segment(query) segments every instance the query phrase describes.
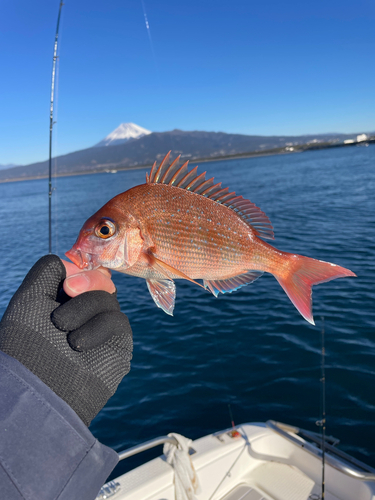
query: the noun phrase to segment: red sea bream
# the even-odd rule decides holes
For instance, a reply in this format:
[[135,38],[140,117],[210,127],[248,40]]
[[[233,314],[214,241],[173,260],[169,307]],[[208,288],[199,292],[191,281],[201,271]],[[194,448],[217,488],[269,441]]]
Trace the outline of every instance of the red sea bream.
[[65,254],[80,268],[92,269],[102,266],[124,273],[144,278],[154,302],[168,314],[173,314],[176,290],[174,280],[183,278],[190,281],[203,280],[203,286],[214,294],[231,292],[254,281],[265,272],[273,274],[297,309],[306,320],[313,324],[311,289],[313,285],[341,277],[356,276],[353,272],[337,265],[294,254],[281,252],[263,240],[274,239],[273,228],[267,216],[254,204],[226,188],[222,189],[220,183],[215,184],[213,178],[206,180],[205,173],[197,175],[197,167],[188,172],[188,162],[179,168],[178,158],[169,166],[169,153],[158,167],[154,164],[145,184],[136,186],[116,196],[85,222],[73,247]]

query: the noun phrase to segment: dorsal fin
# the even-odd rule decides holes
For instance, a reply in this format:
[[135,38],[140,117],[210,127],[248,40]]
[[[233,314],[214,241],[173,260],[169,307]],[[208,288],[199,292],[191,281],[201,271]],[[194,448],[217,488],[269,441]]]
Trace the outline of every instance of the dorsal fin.
[[259,236],[266,239],[274,239],[273,227],[269,219],[263,211],[259,209],[256,205],[241,196],[237,196],[235,192],[229,192],[228,188],[221,189],[221,183],[214,184],[214,178],[205,179],[205,173],[198,175],[196,166],[192,171],[188,171],[188,161],[179,168],[179,156],[169,165],[170,151],[164,158],[158,168],[155,162],[149,175],[146,174],[146,183],[153,183],[168,184],[179,188],[188,190],[202,196],[206,197],[231,209],[250,226],[256,233]]

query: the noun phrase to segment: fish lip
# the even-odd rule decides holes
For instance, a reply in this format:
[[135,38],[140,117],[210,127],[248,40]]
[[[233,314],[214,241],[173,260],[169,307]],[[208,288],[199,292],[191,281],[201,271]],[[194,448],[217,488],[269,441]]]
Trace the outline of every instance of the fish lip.
[[96,269],[100,265],[96,265],[93,261],[93,255],[76,248],[74,246],[69,250],[65,254],[75,265],[81,269],[90,270]]

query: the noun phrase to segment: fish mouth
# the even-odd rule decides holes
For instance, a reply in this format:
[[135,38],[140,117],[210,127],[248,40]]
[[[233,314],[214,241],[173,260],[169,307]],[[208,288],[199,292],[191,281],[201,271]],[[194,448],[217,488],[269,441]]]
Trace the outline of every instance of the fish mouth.
[[98,267],[100,267],[93,262],[93,255],[82,251],[78,249],[73,247],[69,250],[65,254],[75,265],[81,269],[92,270]]

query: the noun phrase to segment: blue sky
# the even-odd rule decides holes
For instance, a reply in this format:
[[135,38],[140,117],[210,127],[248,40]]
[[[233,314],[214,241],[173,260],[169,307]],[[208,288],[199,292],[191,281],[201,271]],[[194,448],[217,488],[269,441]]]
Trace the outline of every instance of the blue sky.
[[[152,131],[164,131],[173,129],[219,131],[234,133],[270,135],[292,135],[329,132],[375,131],[375,2],[371,0],[346,1],[320,0],[305,2],[290,0],[239,1],[173,0],[77,0],[66,0],[63,10],[60,40],[54,154],[58,155],[92,146],[123,122],[133,122]],[[59,4],[59,0],[2,0],[0,7],[0,163],[26,164],[48,158],[49,103],[53,45]],[[150,30],[145,25],[144,8],[147,14]]]

